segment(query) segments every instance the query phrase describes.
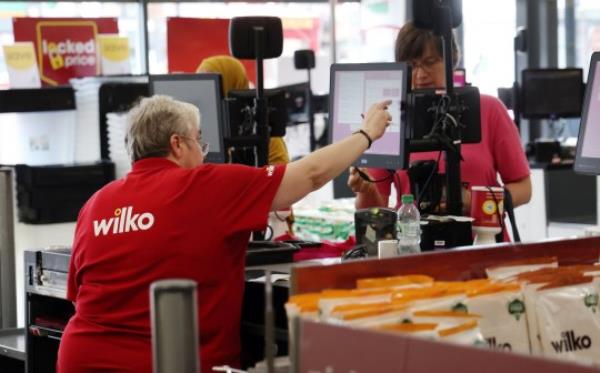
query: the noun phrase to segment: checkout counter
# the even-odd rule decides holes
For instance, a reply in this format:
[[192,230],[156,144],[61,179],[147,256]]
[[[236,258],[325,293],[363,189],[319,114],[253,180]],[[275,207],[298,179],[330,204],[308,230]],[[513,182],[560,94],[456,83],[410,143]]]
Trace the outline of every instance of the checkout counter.
[[518,228],[523,242],[533,242],[551,238],[585,235],[585,230],[599,225],[598,202],[600,193],[596,176],[579,175],[574,172],[572,161],[566,161],[556,164],[550,163],[530,162],[532,189],[532,198],[529,203],[514,209]]
[[0,330],[0,365],[3,371],[12,372],[25,372],[25,367],[26,354],[25,351],[25,337],[24,330],[20,328],[12,328]]
[[[25,329],[14,330],[9,339],[0,334],[0,368],[16,366],[15,372],[24,371],[28,373],[54,373],[59,344],[65,325],[74,312],[73,304],[66,299],[67,275],[71,252],[70,248],[55,248],[47,250],[26,251],[24,260],[25,268],[25,310],[26,314]],[[265,256],[266,251],[271,251],[270,257],[285,261],[292,262],[292,253],[298,249],[281,250],[273,254],[273,248],[262,249],[257,247],[251,247],[248,252],[247,261],[251,265],[246,268],[246,284],[243,302],[242,323],[242,361],[244,366],[253,366],[264,357],[264,327],[265,323],[264,308],[265,301],[264,288],[264,270],[270,270],[282,280],[273,282],[273,294],[276,352],[278,356],[288,355],[288,340],[287,321],[284,306],[289,294],[289,275],[292,263],[276,264],[260,264],[260,258]],[[5,360],[11,362],[6,362],[1,358],[4,350],[11,349]],[[0,333],[10,333],[9,329]],[[26,370],[22,370],[25,361]],[[269,259],[261,262],[268,263]]]

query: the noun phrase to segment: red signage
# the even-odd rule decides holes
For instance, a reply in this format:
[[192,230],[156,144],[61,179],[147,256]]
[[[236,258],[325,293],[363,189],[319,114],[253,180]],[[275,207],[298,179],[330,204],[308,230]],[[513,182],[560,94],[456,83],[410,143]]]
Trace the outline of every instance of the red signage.
[[118,34],[118,24],[116,18],[99,18],[93,19],[71,18],[13,18],[13,30],[15,42],[30,41],[34,43],[41,80],[48,85],[54,85],[67,84],[70,78],[99,75],[100,65],[97,59],[97,52],[96,35],[101,34]]
[[[168,71],[172,73],[181,72],[194,72],[204,58],[216,55],[230,55],[228,41],[229,19],[215,19],[183,18],[167,18],[167,35]],[[290,39],[298,39],[316,52],[319,50],[319,30],[320,26],[318,18],[282,18],[284,42]],[[255,64],[253,60],[242,60],[251,82],[256,82]]]
[[[167,35],[168,69],[169,73],[184,72],[196,72],[196,70],[204,58],[219,55],[230,55],[228,40],[229,19],[215,19],[181,18],[167,18]],[[242,60],[247,72],[249,80],[255,82],[255,64],[253,60]]]
[[313,50],[316,54],[319,50],[319,32],[320,24],[318,18],[282,18],[284,40],[296,39],[308,44],[308,48]]

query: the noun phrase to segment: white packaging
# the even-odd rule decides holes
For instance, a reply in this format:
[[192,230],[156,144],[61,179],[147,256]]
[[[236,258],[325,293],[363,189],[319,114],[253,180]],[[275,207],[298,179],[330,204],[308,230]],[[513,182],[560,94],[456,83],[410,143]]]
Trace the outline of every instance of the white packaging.
[[413,312],[427,310],[453,311],[466,313],[469,311],[466,304],[466,294],[460,293],[462,294],[454,294],[446,296],[427,298],[410,301],[409,306],[410,311]]
[[390,324],[381,326],[376,329],[381,330],[389,332],[407,334],[413,336],[433,340],[439,339],[437,329],[438,329],[438,325],[434,323],[402,323],[400,324]]
[[290,296],[287,303],[285,304],[285,308],[288,321],[296,317],[300,317],[307,318],[313,320],[318,320],[318,300],[322,297],[322,293],[307,293],[303,294]]
[[479,326],[483,337],[491,348],[495,350],[518,352],[525,353],[530,353],[529,338],[529,334],[527,324],[526,308],[522,293],[520,289],[515,291],[504,291],[473,296],[469,297],[467,301],[469,312],[480,315]]
[[307,319],[313,321],[318,321],[319,317],[317,312],[314,308],[309,311],[303,310],[301,305],[291,302],[285,303],[285,308],[287,316],[288,335],[288,339],[290,344],[290,349],[294,349],[293,344],[295,344],[296,338],[294,324],[296,319],[301,318],[306,320]]
[[543,347],[541,342],[536,307],[536,302],[538,294],[537,290],[547,284],[545,283],[533,283],[529,284],[524,284],[522,289],[526,310],[530,312],[526,312],[528,332],[530,344],[530,353],[534,355],[543,355]]
[[382,307],[378,309],[354,313],[344,316],[340,319],[329,319],[329,322],[349,326],[363,328],[376,328],[384,325],[401,323],[408,319],[409,314],[404,306],[390,305],[391,306]]
[[432,277],[424,275],[404,275],[400,276],[396,276],[376,278],[357,279],[357,289],[388,288],[392,288],[395,290],[430,287],[434,283],[434,279]]
[[391,299],[392,293],[390,292],[371,295],[355,296],[342,296],[335,298],[321,298],[318,302],[319,313],[321,320],[325,321],[332,316],[332,312],[336,307],[345,305],[362,304],[389,303]]
[[303,311],[298,305],[291,303],[286,303],[285,306],[286,313],[288,320],[292,320],[293,318],[300,317],[316,321],[319,319],[317,311]]
[[571,282],[567,285],[556,287],[550,284],[537,290],[536,310],[539,329],[544,355],[562,358],[583,363],[600,363],[600,315],[598,287],[598,281],[588,277],[579,277],[578,283]]
[[556,258],[538,258],[540,259],[527,260],[522,263],[518,263],[495,266],[495,267],[486,268],[486,273],[489,279],[496,281],[503,281],[521,273],[535,271],[544,268],[558,268],[558,263]]
[[465,324],[465,323],[475,321],[480,321],[481,317],[479,315],[461,312],[443,311],[435,311],[417,311],[411,313],[410,318],[413,323],[420,324],[430,324],[432,323],[437,324],[437,330],[441,330],[450,328]]
[[487,347],[487,344],[483,338],[483,337],[476,321],[471,321],[464,324],[454,327],[448,329],[438,330],[439,339],[447,342],[470,346]]

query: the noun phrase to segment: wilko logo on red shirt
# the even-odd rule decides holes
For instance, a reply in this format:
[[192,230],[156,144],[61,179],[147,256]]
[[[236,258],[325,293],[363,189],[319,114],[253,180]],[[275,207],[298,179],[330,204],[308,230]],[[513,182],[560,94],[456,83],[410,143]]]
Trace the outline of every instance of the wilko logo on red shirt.
[[97,237],[101,235],[104,236],[111,234],[119,234],[137,231],[144,231],[149,229],[153,226],[155,219],[153,214],[148,212],[144,213],[133,213],[133,207],[129,205],[128,207],[118,208],[114,210],[114,216],[106,219],[98,220],[93,220],[94,235]]

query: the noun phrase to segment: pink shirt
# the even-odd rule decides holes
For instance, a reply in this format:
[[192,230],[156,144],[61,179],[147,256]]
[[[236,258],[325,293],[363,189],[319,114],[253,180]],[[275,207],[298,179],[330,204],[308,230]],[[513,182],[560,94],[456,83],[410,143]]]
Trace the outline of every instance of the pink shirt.
[[[469,185],[498,186],[498,173],[503,184],[514,182],[529,176],[530,171],[526,157],[520,141],[518,130],[501,101],[494,97],[486,95],[481,95],[480,103],[481,117],[481,142],[476,144],[462,144],[461,153],[464,160],[461,163],[461,180]],[[402,194],[410,193],[410,184],[406,171],[399,170],[393,182],[398,192],[397,207],[400,207],[400,198]],[[409,161],[426,160],[436,160],[439,152],[412,153]],[[386,201],[390,194],[392,179],[388,181],[375,184]],[[389,175],[388,170],[378,169],[370,169],[369,173],[373,179],[384,179]],[[445,172],[445,156],[443,152],[438,166],[440,174]]]

